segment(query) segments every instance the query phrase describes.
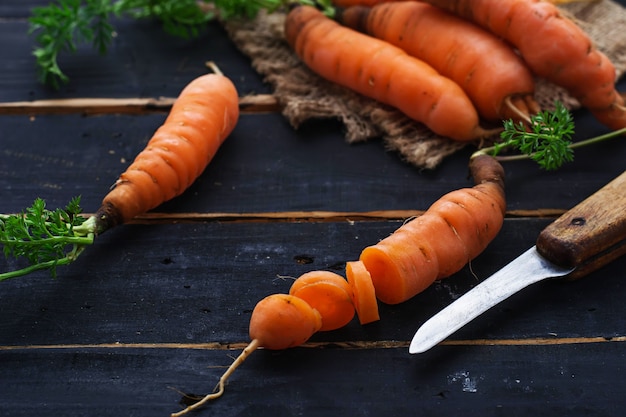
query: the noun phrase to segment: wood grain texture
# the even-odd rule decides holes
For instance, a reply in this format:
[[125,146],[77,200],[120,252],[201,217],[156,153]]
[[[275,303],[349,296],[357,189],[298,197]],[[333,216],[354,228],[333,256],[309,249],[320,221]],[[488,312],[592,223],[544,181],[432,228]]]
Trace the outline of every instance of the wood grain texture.
[[[56,92],[37,84],[31,53],[34,40],[26,35],[29,8],[46,3],[38,0],[7,0],[0,4],[0,160],[0,211],[17,212],[43,196],[51,207],[64,206],[72,196],[81,195],[86,212],[95,210],[109,187],[164,119],[168,103],[191,78],[205,72],[204,61],[213,60],[236,82],[246,114],[209,167],[187,193],[126,225],[103,234],[74,264],[60,269],[57,280],[43,272],[1,283],[0,292],[0,414],[4,416],[165,416],[180,409],[181,392],[200,395],[211,391],[223,371],[248,341],[248,321],[255,303],[270,293],[287,291],[293,278],[314,268],[342,272],[345,262],[356,259],[362,249],[394,231],[408,217],[419,214],[444,193],[471,184],[466,172],[470,149],[456,154],[434,171],[417,171],[377,141],[346,145],[340,123],[312,121],[294,130],[275,109],[249,103],[272,92],[216,23],[211,23],[199,39],[185,42],[165,36],[157,23],[122,20],[110,54],[99,57],[82,44],[77,55],[63,55],[62,62],[73,82]],[[400,306],[380,305],[381,321],[361,327],[356,320],[336,331],[316,334],[306,346],[281,352],[256,351],[232,377],[223,397],[196,415],[325,417],[336,415],[383,416],[407,415],[446,416],[620,416],[624,407],[626,339],[626,258],[621,258],[579,281],[546,281],[530,287],[483,314],[435,349],[419,356],[408,355],[408,342],[420,324],[525,250],[548,223],[625,170],[626,147],[621,139],[576,152],[576,161],[555,172],[545,173],[527,161],[506,164],[508,209],[501,235],[471,265]],[[576,112],[576,140],[606,132],[586,111]],[[16,267],[15,261],[1,261],[2,269]]]
[[626,171],[560,217],[539,234],[537,246],[540,253],[551,261],[560,265],[571,266],[581,266],[589,264],[600,267],[605,264],[605,260],[612,260],[626,252]]

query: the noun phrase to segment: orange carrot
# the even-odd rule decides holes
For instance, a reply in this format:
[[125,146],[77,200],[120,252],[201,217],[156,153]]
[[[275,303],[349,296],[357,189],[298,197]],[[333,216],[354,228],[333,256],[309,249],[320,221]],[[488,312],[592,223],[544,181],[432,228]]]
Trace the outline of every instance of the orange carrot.
[[412,1],[383,3],[373,7],[355,6],[338,11],[336,20],[345,25],[391,43],[432,66],[441,74],[453,80],[465,91],[476,107],[483,118],[495,122],[503,119],[528,120],[531,114],[539,113],[540,107],[533,97],[534,91],[534,80],[532,74],[524,62],[509,45],[489,32],[459,17],[430,5]]
[[587,34],[571,20],[562,14],[557,7],[549,2],[538,0],[422,0],[435,6],[443,8],[480,25],[514,45],[535,74],[565,88],[598,118],[603,123],[613,129],[626,128],[626,109],[623,98],[615,89],[616,74],[614,66],[606,56],[596,48]]
[[435,133],[460,141],[470,141],[492,134],[480,126],[476,109],[462,89],[453,81],[441,75],[429,65],[409,55],[399,48],[372,37],[342,26],[311,6],[296,6],[288,14],[285,25],[285,35],[289,44],[306,65],[320,76],[369,97],[397,108],[413,119],[423,123]]
[[365,267],[362,261],[352,261],[346,263],[346,275],[348,282],[352,288],[353,301],[359,320],[360,324],[364,325],[372,322],[380,320],[377,300],[373,283],[369,272]]
[[471,188],[456,190],[443,196],[422,215],[404,224],[391,235],[374,245],[365,248],[362,252],[360,258],[371,275],[378,300],[390,304],[395,304],[408,300],[431,285],[435,280],[448,276],[460,270],[463,266],[482,252],[497,234],[502,226],[505,212],[504,173],[501,165],[491,156],[482,155],[472,159],[470,166],[476,185]]
[[320,314],[303,300],[297,297],[285,294],[272,294],[259,301],[255,307],[252,314],[249,327],[250,343],[232,363],[221,377],[215,391],[205,396],[199,401],[178,412],[171,414],[171,417],[178,417],[198,408],[210,401],[218,398],[224,393],[226,382],[232,374],[247,358],[253,352],[260,347],[276,350],[281,350],[300,345],[307,341],[314,334],[320,330],[322,323]]
[[96,212],[97,233],[101,233],[119,224],[127,222],[136,216],[156,207],[186,190],[203,171],[211,160],[226,137],[230,134],[238,120],[239,113],[237,89],[228,78],[220,74],[208,74],[199,77],[189,83],[181,92],[164,123],[154,134],[143,151],[139,153],[132,164],[120,175],[113,188],[103,200],[101,208]]
[[352,289],[346,280],[338,274],[328,271],[317,270],[308,272],[302,275],[294,281],[290,289],[289,294],[295,296],[304,300],[313,308],[319,312],[322,318],[322,325],[319,331],[325,331],[334,330],[344,326],[351,321],[355,314],[355,307],[353,303],[352,293]]
[[307,341],[313,334],[322,329],[322,316],[318,311],[301,298],[285,294],[273,294],[263,299],[256,305],[251,317],[249,327],[249,333],[251,340],[258,340],[259,345],[267,349],[280,350],[300,345]]

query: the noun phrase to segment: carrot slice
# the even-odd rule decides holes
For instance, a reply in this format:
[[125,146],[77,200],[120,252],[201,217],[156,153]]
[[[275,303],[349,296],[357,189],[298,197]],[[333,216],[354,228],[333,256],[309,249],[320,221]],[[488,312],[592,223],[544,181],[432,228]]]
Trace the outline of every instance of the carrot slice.
[[305,342],[316,332],[320,329],[322,324],[320,314],[301,298],[285,294],[272,294],[257,303],[251,317],[249,327],[249,335],[252,340],[258,340],[258,344],[266,349],[281,350],[300,345]]
[[290,289],[289,294],[302,299],[319,312],[322,318],[322,326],[319,331],[325,331],[334,330],[344,326],[351,321],[355,314],[355,308],[353,302],[351,287],[343,277],[335,273],[328,271],[311,271],[304,274],[294,281]]
[[353,301],[360,324],[365,324],[380,320],[378,304],[372,279],[370,274],[362,261],[352,261],[346,263],[346,277],[352,289]]

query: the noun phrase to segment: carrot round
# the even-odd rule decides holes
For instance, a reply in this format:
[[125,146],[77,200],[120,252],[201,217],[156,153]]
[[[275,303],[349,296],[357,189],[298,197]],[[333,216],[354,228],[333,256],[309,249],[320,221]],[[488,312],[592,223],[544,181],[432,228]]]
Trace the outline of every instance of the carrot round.
[[320,331],[328,331],[337,329],[342,327],[351,321],[355,314],[355,307],[353,303],[352,293],[352,289],[346,280],[338,274],[328,271],[317,270],[308,272],[302,275],[294,281],[290,289],[289,294],[302,299],[308,303],[311,307],[318,311],[321,316],[322,323]]
[[373,283],[369,272],[366,268],[362,261],[351,261],[346,263],[346,277],[352,289],[353,301],[360,324],[366,324],[380,320],[378,304]]
[[381,39],[401,48],[408,53],[426,62],[440,73],[456,82],[467,94],[483,118],[493,121],[504,119],[527,119],[530,115],[540,111],[540,107],[533,97],[535,85],[532,73],[523,61],[508,44],[484,29],[452,14],[430,5],[413,1],[381,3],[373,7],[355,6],[340,10],[337,20],[347,26]]
[[626,128],[626,109],[623,98],[615,89],[616,74],[614,66],[606,56],[594,46],[588,35],[570,19],[563,15],[555,5],[549,2],[537,0],[423,0],[432,5],[443,8],[480,25],[514,45],[535,74],[565,88],[598,118],[603,123],[613,129]]
[[239,116],[238,95],[236,88],[228,78],[220,74],[207,74],[194,79],[180,93],[163,125],[156,131],[143,150],[138,154],[133,162],[118,178],[113,189],[106,195],[96,215],[98,234],[119,224],[127,222],[136,216],[154,208],[180,194],[187,189],[204,170],[215,154],[220,146],[236,125]]
[[389,43],[344,27],[310,6],[296,6],[288,13],[285,24],[285,37],[292,48],[308,67],[324,78],[396,108],[411,118],[423,123],[435,133],[460,141],[471,141],[491,134],[480,126],[478,113],[469,98],[455,82],[441,75],[429,65]]
[[249,327],[249,333],[251,340],[258,340],[259,345],[267,349],[280,350],[300,345],[307,341],[311,336],[322,328],[322,316],[318,311],[301,298],[286,294],[273,294],[266,297],[257,303],[251,317]]
[[224,393],[227,380],[232,374],[247,358],[253,352],[260,347],[276,350],[281,350],[300,345],[307,341],[314,334],[320,330],[322,324],[320,314],[303,300],[297,297],[285,294],[272,294],[259,301],[253,310],[249,326],[250,343],[232,363],[220,378],[216,391],[205,396],[199,401],[176,413],[172,413],[170,417],[178,417],[198,408],[210,401],[218,398]]
[[458,271],[468,262],[482,252],[498,233],[503,223],[505,211],[504,174],[502,167],[493,157],[484,155],[472,159],[470,167],[476,186],[457,190],[443,196],[437,201],[421,216],[404,224],[391,235],[377,243],[364,249],[361,254],[360,259],[370,273],[378,299],[385,303],[396,304],[408,300],[431,285],[434,281],[448,276]]

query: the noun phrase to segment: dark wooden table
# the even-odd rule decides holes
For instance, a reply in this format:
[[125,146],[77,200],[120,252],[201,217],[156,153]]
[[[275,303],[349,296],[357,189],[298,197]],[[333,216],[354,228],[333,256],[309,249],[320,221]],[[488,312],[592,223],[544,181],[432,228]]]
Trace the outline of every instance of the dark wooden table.
[[[276,110],[249,108],[208,169],[186,193],[139,220],[106,233],[75,263],[60,270],[56,280],[44,272],[0,283],[0,414],[8,416],[165,416],[180,409],[181,392],[203,394],[212,390],[222,372],[248,341],[247,325],[255,303],[268,294],[288,291],[291,278],[314,268],[339,271],[365,247],[392,232],[408,216],[421,212],[445,192],[470,184],[466,174],[469,148],[445,160],[435,171],[419,171],[376,141],[348,146],[338,122],[311,122],[295,131]],[[619,416],[626,405],[626,271],[626,259],[621,259],[578,282],[550,281],[536,284],[500,304],[424,355],[408,355],[408,342],[420,324],[534,243],[537,233],[557,215],[583,199],[625,170],[626,143],[615,140],[578,152],[574,162],[553,173],[543,172],[529,162],[507,162],[508,212],[503,229],[491,246],[468,267],[400,306],[381,306],[381,321],[362,327],[355,321],[340,330],[316,334],[308,345],[280,352],[256,351],[232,377],[223,397],[196,414],[227,416],[392,416],[396,415]],[[72,196],[81,195],[86,212],[96,209],[107,190],[167,115],[160,106],[103,107],[76,109],[61,105],[36,109],[8,107],[5,103],[73,98],[174,98],[187,82],[206,71],[204,61],[213,60],[235,81],[241,96],[272,94],[218,24],[210,24],[198,40],[184,41],[165,36],[157,23],[121,21],[109,55],[99,56],[83,45],[77,55],[64,55],[61,62],[73,81],[56,93],[37,84],[32,52],[33,40],[26,35],[29,9],[42,1],[8,0],[0,5],[0,98],[1,106],[0,189],[1,212],[19,212],[37,197],[45,198],[50,208],[65,205]],[[577,140],[607,131],[584,111],[577,111]]]

